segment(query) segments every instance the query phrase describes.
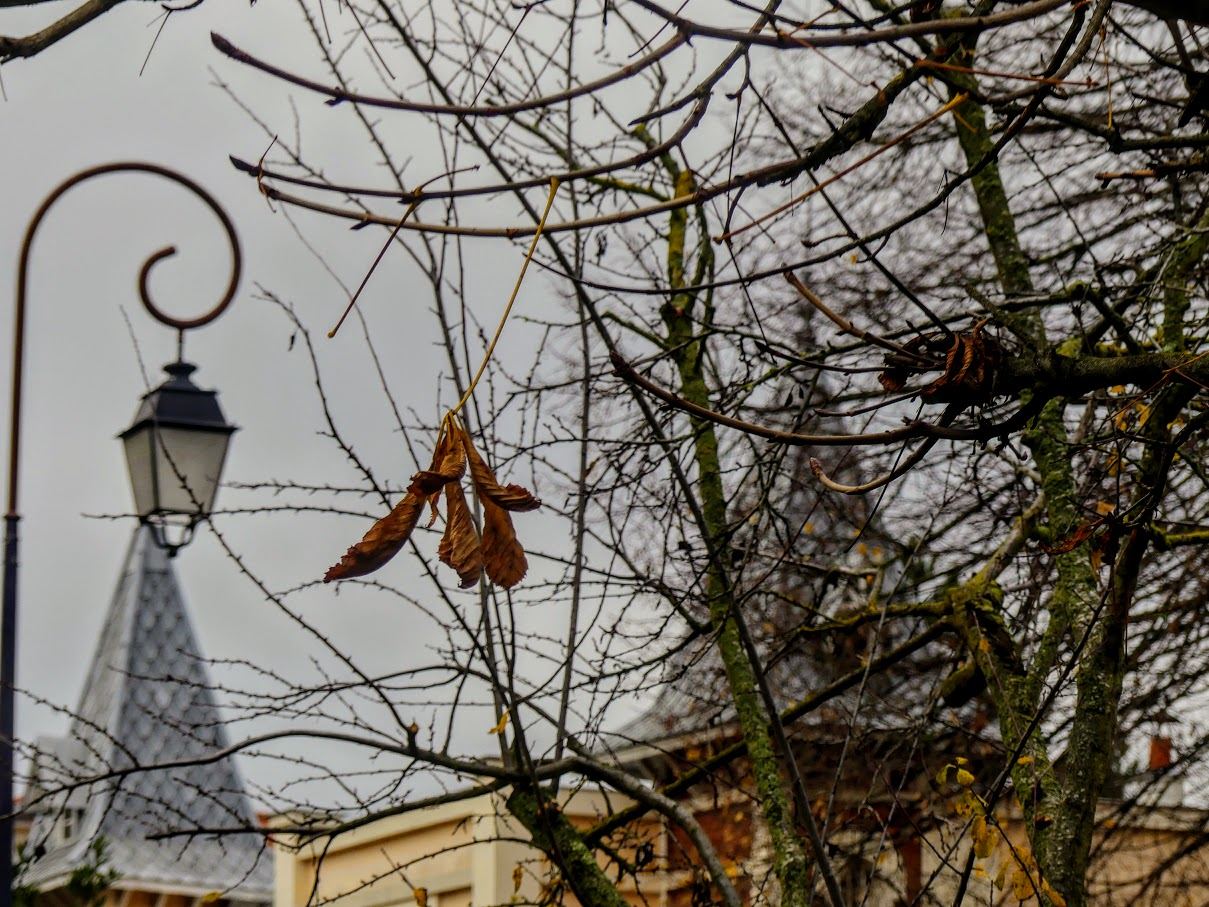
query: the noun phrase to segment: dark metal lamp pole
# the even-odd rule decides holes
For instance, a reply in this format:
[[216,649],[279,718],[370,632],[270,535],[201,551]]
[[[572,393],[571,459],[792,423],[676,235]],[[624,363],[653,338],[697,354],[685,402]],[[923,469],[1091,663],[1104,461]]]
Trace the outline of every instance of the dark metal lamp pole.
[[[13,863],[16,645],[18,606],[19,532],[18,487],[27,273],[28,262],[36,229],[51,206],[72,187],[95,176],[120,172],[139,172],[163,177],[187,188],[201,198],[216,215],[228,235],[233,259],[231,276],[222,300],[209,312],[192,320],[173,319],[154,304],[148,292],[148,276],[154,264],[176,253],[174,247],[163,248],[146,259],[139,276],[141,302],[154,318],[178,331],[182,347],[184,332],[215,320],[234,298],[241,271],[241,253],[233,224],[214,198],[190,179],[170,169],[142,162],[116,162],[84,170],[61,183],[41,204],[26,231],[19,260],[15,318],[7,509],[5,519],[3,601],[0,613],[0,907],[12,907]],[[232,427],[225,422],[213,391],[199,390],[189,378],[195,367],[180,361],[168,366],[169,380],[145,396],[134,425],[120,436],[125,444],[140,521],[151,526],[156,542],[172,554],[191,539],[194,527],[210,513]]]

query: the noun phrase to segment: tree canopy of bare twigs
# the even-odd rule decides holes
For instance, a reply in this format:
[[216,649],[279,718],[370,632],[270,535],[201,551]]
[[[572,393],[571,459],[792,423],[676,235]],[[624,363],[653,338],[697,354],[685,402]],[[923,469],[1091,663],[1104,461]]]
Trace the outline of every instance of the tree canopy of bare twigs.
[[[709,900],[860,904],[836,853],[869,856],[865,892],[902,827],[949,829],[952,846],[904,904],[1002,898],[993,875],[1021,900],[1075,907],[1112,894],[1110,865],[1129,816],[1145,812],[1147,775],[1134,755],[1161,713],[1181,717],[1176,772],[1194,772],[1208,739],[1200,729],[1206,674],[1209,332],[1207,4],[1052,0],[952,2],[540,2],[359,0],[299,7],[316,36],[313,68],[284,69],[270,37],[242,47],[217,34],[218,73],[251,66],[280,91],[280,109],[257,109],[272,147],[231,149],[248,188],[300,225],[309,212],[363,229],[367,264],[381,248],[406,261],[417,282],[394,295],[416,325],[429,316],[448,361],[443,375],[418,375],[389,358],[390,337],[365,332],[388,398],[381,415],[406,439],[408,464],[387,477],[360,458],[333,404],[325,426],[359,478],[347,487],[272,489],[347,512],[354,495],[371,494],[363,519],[384,517],[414,472],[406,533],[452,481],[432,447],[462,423],[502,481],[523,480],[546,504],[514,519],[529,556],[528,576],[467,591],[480,561],[455,554],[457,574],[439,565],[428,540],[393,536],[403,554],[341,591],[397,597],[401,620],[442,628],[432,663],[402,663],[390,678],[348,669],[322,690],[287,686],[286,700],[247,700],[248,710],[325,717],[358,743],[398,758],[309,833],[328,836],[378,817],[496,789],[557,871],[559,883],[587,907],[621,904],[615,877],[636,871],[616,841],[646,811],[679,828]],[[750,804],[759,841],[736,861],[681,805],[704,784]],[[1124,892],[1143,903],[1174,903],[1205,836],[1195,828]],[[667,739],[712,728],[726,744],[706,755],[676,749],[653,787],[624,752],[659,729]],[[583,831],[555,808],[558,787],[585,781],[625,795],[637,804]],[[314,150],[301,139],[339,118],[341,143],[367,143],[381,167],[347,174],[330,141]],[[487,351],[524,252],[537,236],[530,273],[492,355]],[[447,792],[421,797],[406,792],[418,772],[441,776]],[[499,750],[485,759],[463,734],[494,727]],[[658,715],[626,726],[628,702],[641,691]],[[472,521],[492,520],[493,498],[479,490]],[[449,491],[462,543],[472,519]],[[309,345],[329,327],[297,323]],[[399,580],[405,560],[428,586]],[[1023,830],[1005,851],[1007,822]],[[349,521],[351,544],[369,524]]]

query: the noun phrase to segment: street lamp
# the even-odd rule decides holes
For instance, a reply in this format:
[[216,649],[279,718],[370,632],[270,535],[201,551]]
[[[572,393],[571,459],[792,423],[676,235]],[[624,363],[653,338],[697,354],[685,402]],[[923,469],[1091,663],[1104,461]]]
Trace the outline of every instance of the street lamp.
[[[191,539],[195,525],[210,513],[233,426],[226,424],[213,391],[200,390],[189,378],[195,367],[180,360],[166,367],[170,379],[144,396],[134,424],[120,435],[125,446],[139,520],[151,527],[156,543],[173,554]],[[47,196],[34,215],[25,235],[19,259],[15,315],[7,511],[5,517],[3,600],[0,610],[0,907],[12,907],[13,798],[15,730],[15,652],[18,606],[19,528],[18,489],[26,298],[28,263],[35,232],[50,207],[72,187],[95,176],[119,172],[137,172],[163,177],[191,190],[213,211],[227,234],[232,254],[232,272],[222,300],[210,311],[196,319],[178,319],[163,312],[151,299],[147,281],[154,264],[176,253],[174,246],[158,250],[144,262],[139,277],[139,295],[144,306],[156,320],[178,331],[178,350],[183,349],[184,332],[215,320],[227,308],[235,294],[241,271],[241,252],[232,222],[213,197],[190,179],[168,168],[140,162],[117,162],[87,169],[65,180]]]
[[194,527],[211,512],[231,434],[237,429],[226,422],[214,391],[198,388],[190,378],[196,367],[180,360],[165,367],[170,379],[144,396],[133,425],[119,436],[124,443],[135,507],[141,521],[152,529],[157,544],[172,555],[191,540]]

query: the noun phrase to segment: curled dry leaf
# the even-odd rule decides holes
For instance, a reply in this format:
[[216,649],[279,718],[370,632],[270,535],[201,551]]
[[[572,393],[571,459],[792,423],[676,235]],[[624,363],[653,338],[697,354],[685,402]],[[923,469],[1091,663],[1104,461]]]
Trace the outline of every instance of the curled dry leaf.
[[336,565],[332,566],[324,576],[324,582],[360,576],[373,572],[390,560],[407,541],[415,527],[423,509],[425,497],[412,491],[415,487],[414,482],[404,498],[399,501],[389,515],[376,522],[365,535],[362,540],[351,547]]
[[461,589],[470,588],[479,582],[482,563],[479,538],[463,491],[459,482],[451,482],[445,486],[446,502],[446,528],[438,549],[438,556],[441,562],[455,569],[459,575]]
[[483,521],[482,552],[483,565],[489,579],[494,583],[509,590],[522,579],[527,571],[527,561],[523,548],[518,540],[508,512],[487,498],[482,498]]
[[477,493],[481,499],[489,500],[508,511],[523,512],[535,510],[541,506],[541,502],[522,486],[511,484],[506,486],[500,485],[492,471],[474,448],[468,436],[462,433],[472,479]]
[[1041,544],[1040,547],[1049,554],[1061,554],[1071,552],[1088,540],[1103,521],[1103,519],[1082,524],[1067,538],[1058,541],[1052,546]]
[[418,473],[412,477],[413,484],[418,482],[425,489],[431,509],[429,528],[434,524],[438,516],[437,501],[441,489],[449,483],[457,483],[465,473],[465,455],[458,428],[451,426],[439,436],[434,452],[432,464],[428,470]]
[[460,439],[451,437],[452,433],[446,432],[438,439],[430,469],[414,474],[406,494],[395,506],[390,514],[376,522],[359,542],[351,547],[336,565],[332,566],[324,576],[324,582],[361,576],[374,572],[394,557],[406,542],[417,524],[426,501],[430,502],[432,509],[432,520],[436,519],[436,498],[447,483],[459,481],[465,470],[465,454]]
[[[986,402],[994,396],[999,367],[1004,357],[1003,348],[983,330],[986,324],[984,319],[967,332],[954,333],[944,353],[943,373],[933,381],[919,389],[919,397],[932,402],[958,402],[970,404]],[[885,357],[886,367],[877,378],[886,391],[893,393],[903,391],[910,376],[934,370],[935,366],[926,365],[909,355],[894,353]],[[936,356],[944,339],[938,333],[914,338],[903,345],[908,352]]]
[[501,486],[491,470],[475,449],[468,436],[464,432],[462,436],[471,475],[483,512],[482,559],[485,571],[492,582],[506,589],[513,588],[527,573],[527,558],[517,537],[508,510],[527,511],[540,507],[540,501],[522,487],[514,485]]

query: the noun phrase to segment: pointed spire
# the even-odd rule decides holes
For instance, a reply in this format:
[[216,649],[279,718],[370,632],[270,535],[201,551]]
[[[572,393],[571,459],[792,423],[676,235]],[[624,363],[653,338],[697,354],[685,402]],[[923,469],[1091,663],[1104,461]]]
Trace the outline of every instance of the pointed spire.
[[[228,739],[178,584],[173,562],[153,541],[151,533],[142,526],[135,533],[91,665],[68,740],[40,742],[27,802],[72,780],[136,767],[187,761],[227,748]],[[41,800],[30,836],[30,846],[44,846],[46,853],[31,865],[22,882],[46,890],[62,884],[73,869],[89,861],[92,841],[102,836],[109,846],[106,866],[120,873],[117,888],[200,894],[231,889],[225,897],[266,903],[271,897],[271,861],[258,835],[204,836],[150,842],[145,836],[159,832],[241,827],[254,821],[239,772],[231,758],[208,764],[137,772]]]

